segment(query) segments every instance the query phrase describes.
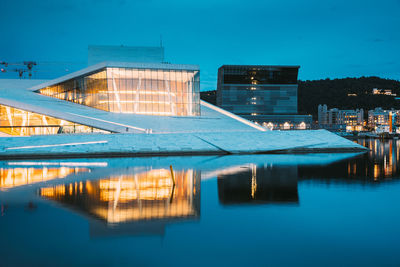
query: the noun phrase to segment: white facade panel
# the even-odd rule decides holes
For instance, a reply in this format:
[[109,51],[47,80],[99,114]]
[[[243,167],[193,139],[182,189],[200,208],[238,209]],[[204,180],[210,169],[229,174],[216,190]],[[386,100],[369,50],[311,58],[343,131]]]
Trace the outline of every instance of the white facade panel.
[[119,46],[88,46],[88,66],[95,64],[106,61],[136,62],[149,63],[160,63],[164,62],[164,47],[141,47]]

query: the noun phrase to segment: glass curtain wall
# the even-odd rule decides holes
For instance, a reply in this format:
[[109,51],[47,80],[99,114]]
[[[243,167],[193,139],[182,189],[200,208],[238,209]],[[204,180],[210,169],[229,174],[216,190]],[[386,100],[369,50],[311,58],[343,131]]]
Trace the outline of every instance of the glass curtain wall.
[[111,112],[166,116],[200,116],[200,100],[199,71],[177,70],[151,69],[117,68],[105,68],[105,69],[87,76],[80,77],[49,87],[39,90],[40,93],[46,95]]
[[19,109],[4,105],[0,105],[0,132],[10,135],[24,136],[37,135],[62,134],[63,133],[89,133],[96,132],[109,133],[109,132],[88,126],[40,114]]
[[108,100],[107,87],[106,71],[105,69],[91,74],[90,75],[78,77],[55,85],[38,90],[39,93],[44,95],[49,96],[68,101],[108,111],[109,108],[106,100]]

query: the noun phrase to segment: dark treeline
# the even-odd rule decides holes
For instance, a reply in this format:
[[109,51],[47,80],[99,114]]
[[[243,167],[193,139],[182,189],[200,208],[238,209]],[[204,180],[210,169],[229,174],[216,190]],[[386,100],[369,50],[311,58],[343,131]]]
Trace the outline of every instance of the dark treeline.
[[208,91],[200,92],[200,97],[201,99],[214,105],[216,105],[216,90],[210,90],[212,91]]
[[[332,79],[305,81],[299,81],[298,96],[298,108],[299,114],[312,114],[315,120],[317,117],[318,104],[327,104],[328,108],[351,109],[363,108],[366,111],[377,107],[381,107],[385,109],[395,108],[400,110],[400,100],[396,100],[394,96],[380,95],[372,95],[372,88],[385,89],[389,89],[400,98],[400,81],[378,78],[380,77],[362,77],[360,78],[354,78]],[[216,90],[201,92],[201,99],[216,105]],[[348,95],[353,93],[353,97]]]

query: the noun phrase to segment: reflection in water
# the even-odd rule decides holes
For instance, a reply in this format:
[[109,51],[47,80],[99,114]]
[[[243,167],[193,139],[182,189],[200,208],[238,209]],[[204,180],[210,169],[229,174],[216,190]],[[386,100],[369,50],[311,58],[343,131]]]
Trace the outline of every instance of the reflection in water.
[[200,214],[200,173],[192,170],[178,171],[163,169],[155,169],[147,171],[113,176],[105,179],[90,180],[42,188],[39,191],[39,195],[43,197],[77,209],[87,215],[91,215],[106,222],[110,226],[118,226],[122,223],[146,221],[155,221],[188,218],[197,218]]
[[360,181],[364,183],[381,182],[391,180],[400,176],[400,169],[398,168],[400,164],[400,159],[399,155],[400,149],[400,141],[396,140],[388,140],[382,141],[378,139],[359,139],[358,143],[370,149],[368,152],[359,157],[334,163],[330,165],[322,167],[320,166],[299,166],[299,179],[314,179],[318,177],[320,181],[328,182],[331,178],[337,181],[350,182]]
[[275,203],[298,203],[299,201],[297,186],[297,166],[287,166],[283,167],[275,166],[257,166],[251,163],[250,165],[241,167],[236,173],[224,174],[218,176],[218,190],[219,200],[223,205],[238,204],[252,204]]
[[[50,169],[58,169],[60,176],[65,168],[88,168],[87,172],[83,172],[50,182],[18,187],[18,189],[0,191],[0,265],[38,265],[48,262],[62,262],[69,265],[186,265],[190,262],[201,266],[211,262],[221,265],[259,265],[265,263],[266,258],[271,265],[293,266],[300,262],[309,265],[326,262],[331,265],[343,265],[344,261],[352,265],[396,265],[400,260],[397,252],[400,220],[398,210],[400,183],[390,182],[399,178],[397,150],[397,142],[383,142],[383,153],[377,140],[377,148],[362,155],[311,154],[297,155],[260,155],[215,157],[139,158],[88,160],[57,160],[45,162],[0,162],[0,167],[16,173],[35,167],[46,180],[56,177]],[[374,175],[375,164],[381,176]],[[249,256],[266,254],[264,258]],[[332,183],[332,187],[320,183]],[[200,199],[202,210],[200,223]],[[171,173],[170,164],[175,166]],[[289,251],[293,257],[287,257]]]
[[89,170],[85,168],[61,167],[45,167],[41,168],[27,167],[19,167],[15,168],[0,168],[0,189],[7,189],[19,186],[47,181],[58,178],[64,178],[71,174],[75,174],[81,172],[86,172]]
[[[370,150],[368,154],[368,160],[373,162],[373,163],[367,175],[374,178],[374,180],[381,178],[393,177],[393,176],[398,174],[398,170],[397,165],[400,163],[399,158],[400,160],[399,153],[400,149],[398,140],[388,140],[384,142],[380,140],[376,139],[374,140],[359,140],[358,144],[359,143],[369,148]],[[354,165],[350,173],[356,174],[355,166]]]

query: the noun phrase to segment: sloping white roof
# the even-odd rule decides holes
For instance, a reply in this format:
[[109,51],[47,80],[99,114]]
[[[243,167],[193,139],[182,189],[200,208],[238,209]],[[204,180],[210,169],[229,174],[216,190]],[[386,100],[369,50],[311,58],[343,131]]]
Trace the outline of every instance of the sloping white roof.
[[105,61],[107,62],[102,62],[88,67],[83,69],[49,81],[36,85],[28,89],[35,91],[49,86],[51,86],[71,79],[97,71],[107,67],[122,68],[148,69],[178,70],[199,71],[199,66],[197,65],[178,64],[158,63],[153,63],[119,62],[111,62]]
[[201,102],[201,116],[193,117],[182,117],[145,115],[113,113],[66,101],[42,95],[27,89],[27,86],[33,86],[44,81],[30,80],[4,80],[0,79],[0,104],[6,105],[25,110],[42,114],[109,131],[121,133],[141,133],[150,130],[154,133],[175,133],[235,131],[253,131],[266,130],[261,127],[253,123],[210,104]]

